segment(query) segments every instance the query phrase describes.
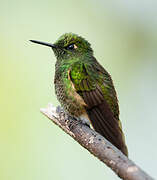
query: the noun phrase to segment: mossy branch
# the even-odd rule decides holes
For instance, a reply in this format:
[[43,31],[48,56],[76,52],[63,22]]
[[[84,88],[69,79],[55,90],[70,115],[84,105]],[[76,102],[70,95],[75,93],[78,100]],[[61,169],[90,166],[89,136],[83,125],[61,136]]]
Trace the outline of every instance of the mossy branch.
[[154,179],[147,174],[139,167],[132,161],[130,160],[114,146],[108,141],[98,133],[87,126],[78,121],[66,114],[62,108],[60,107],[55,108],[52,104],[49,104],[47,108],[43,108],[42,107],[41,112],[68,134],[74,139],[82,146],[104,163],[114,171],[121,179],[126,180],[152,180]]

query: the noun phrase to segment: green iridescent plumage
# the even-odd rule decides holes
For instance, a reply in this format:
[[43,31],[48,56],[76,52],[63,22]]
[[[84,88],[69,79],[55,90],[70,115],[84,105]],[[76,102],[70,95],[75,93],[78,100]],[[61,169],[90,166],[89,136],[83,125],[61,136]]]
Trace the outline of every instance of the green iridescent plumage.
[[[52,47],[53,50],[57,59],[55,67],[55,78],[54,82],[55,86],[55,90],[57,97],[61,104],[68,113],[77,118],[81,118],[88,119],[91,123],[94,129],[107,139],[118,148],[125,154],[128,155],[127,148],[125,144],[124,136],[122,130],[121,124],[119,118],[119,109],[117,97],[116,93],[111,77],[107,71],[100,65],[93,55],[93,51],[91,47],[89,42],[83,38],[75,34],[71,33],[66,33],[59,38],[53,45],[44,43],[43,44]],[[32,41],[41,44],[43,42]]]

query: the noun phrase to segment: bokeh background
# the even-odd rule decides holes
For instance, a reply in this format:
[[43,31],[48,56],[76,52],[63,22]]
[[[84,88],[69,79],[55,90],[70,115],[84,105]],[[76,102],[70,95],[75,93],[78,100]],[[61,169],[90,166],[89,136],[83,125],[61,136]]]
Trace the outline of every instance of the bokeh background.
[[128,0],[124,1],[120,0],[79,0],[81,1],[41,0],[0,0],[0,111],[0,180],[66,180],[105,179],[114,180],[119,179],[111,170],[79,145],[70,137],[53,124],[39,112],[40,107],[45,107],[50,101],[55,105],[59,104],[55,96],[53,83],[55,59],[52,49],[30,43],[28,40],[33,39],[49,42],[54,42],[61,35],[66,32],[73,32],[83,36],[92,44],[96,57],[99,61],[111,74],[115,84],[118,95],[121,113],[120,116],[123,126],[129,151],[129,157],[156,179],[157,177],[156,168],[157,154],[157,120],[156,116],[157,108],[157,6],[157,0]]

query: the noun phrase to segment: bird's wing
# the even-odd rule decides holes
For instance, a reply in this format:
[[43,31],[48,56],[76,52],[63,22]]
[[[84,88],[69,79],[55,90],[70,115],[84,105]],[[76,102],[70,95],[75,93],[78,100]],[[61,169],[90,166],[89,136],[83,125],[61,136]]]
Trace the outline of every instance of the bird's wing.
[[102,66],[100,66],[97,61],[97,64],[91,64],[87,65],[83,63],[77,63],[72,66],[69,72],[69,75],[75,89],[78,94],[82,97],[85,102],[87,106],[85,107],[90,120],[94,129],[108,140],[125,154],[127,155],[127,149],[125,143],[124,137],[119,119],[119,110],[117,98],[115,90],[110,75],[104,70]]

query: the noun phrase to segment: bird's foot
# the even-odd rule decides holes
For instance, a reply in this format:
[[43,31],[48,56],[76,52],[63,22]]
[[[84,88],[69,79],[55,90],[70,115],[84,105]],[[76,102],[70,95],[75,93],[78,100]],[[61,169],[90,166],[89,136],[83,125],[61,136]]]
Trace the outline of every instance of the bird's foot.
[[[61,123],[65,124],[64,123],[68,126],[70,130],[79,124],[83,124],[89,127],[90,129],[90,124],[89,120],[84,117],[85,116],[75,117],[66,112],[63,107],[58,106],[56,109],[56,111],[59,115],[59,119],[61,120]],[[62,122],[62,118],[63,120],[65,122]]]
[[86,116],[82,115],[79,117],[78,116],[78,121],[81,121],[81,123],[89,127],[90,129],[90,123],[89,119],[86,118]]
[[69,126],[68,124],[70,130],[77,126],[78,124],[82,124],[88,126],[90,129],[90,124],[86,121],[83,120],[79,117],[75,118],[77,117],[71,117],[72,119],[68,122]]

